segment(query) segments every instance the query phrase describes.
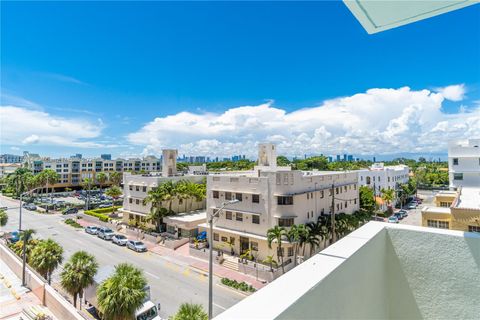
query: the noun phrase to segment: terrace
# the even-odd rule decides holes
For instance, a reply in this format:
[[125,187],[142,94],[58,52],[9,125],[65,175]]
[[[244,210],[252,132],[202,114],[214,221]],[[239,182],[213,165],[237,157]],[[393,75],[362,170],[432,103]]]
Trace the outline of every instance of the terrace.
[[308,260],[218,316],[216,319],[389,319],[397,318],[408,319],[473,319],[480,313],[480,234],[418,227],[403,225],[394,225],[377,222],[370,222]]

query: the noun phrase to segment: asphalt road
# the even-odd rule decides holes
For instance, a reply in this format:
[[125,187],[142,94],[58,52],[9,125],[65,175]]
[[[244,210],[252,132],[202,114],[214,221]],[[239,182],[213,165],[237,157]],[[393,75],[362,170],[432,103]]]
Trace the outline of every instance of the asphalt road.
[[[143,270],[151,288],[151,297],[153,302],[161,304],[160,317],[166,318],[176,312],[181,303],[186,302],[202,304],[207,312],[208,308],[208,279],[205,275],[198,273],[187,266],[174,262],[170,259],[150,252],[144,253],[136,253],[123,247],[116,246],[109,241],[105,241],[95,236],[87,234],[81,229],[75,229],[63,223],[62,215],[44,215],[22,209],[22,229],[35,229],[35,238],[51,238],[58,242],[64,249],[64,262],[77,250],[84,250],[95,256],[100,266],[113,266],[120,263],[127,262],[137,266]],[[214,284],[214,315],[217,315],[241,300],[244,296]],[[7,224],[4,228],[5,231],[17,230],[19,216],[18,203],[0,196],[0,206],[15,207],[8,210],[9,219]],[[52,277],[57,280],[60,269]],[[218,283],[219,279],[215,277],[213,283]]]

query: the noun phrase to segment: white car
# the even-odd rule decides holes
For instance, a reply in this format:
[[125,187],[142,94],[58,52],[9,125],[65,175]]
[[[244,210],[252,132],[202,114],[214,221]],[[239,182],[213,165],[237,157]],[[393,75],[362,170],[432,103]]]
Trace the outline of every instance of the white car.
[[98,227],[94,226],[89,226],[85,227],[85,232],[89,234],[96,235],[99,229]]
[[103,227],[98,229],[97,234],[98,237],[103,239],[106,240],[111,240],[114,235],[114,233],[112,229],[105,227]]
[[112,238],[112,242],[118,245],[123,246],[127,245],[128,240],[126,236],[125,235],[115,234]]
[[138,252],[146,252],[147,250],[147,249],[144,243],[140,241],[137,241],[131,240],[127,242],[127,247],[132,250]]

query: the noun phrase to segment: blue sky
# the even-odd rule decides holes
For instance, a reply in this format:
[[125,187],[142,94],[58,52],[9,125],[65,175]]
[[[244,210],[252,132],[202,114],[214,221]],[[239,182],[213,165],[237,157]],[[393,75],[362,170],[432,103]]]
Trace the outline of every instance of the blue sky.
[[[272,141],[278,143],[281,152],[291,155],[326,153],[386,154],[411,153],[437,154],[445,152],[445,140],[480,134],[479,102],[480,98],[480,6],[474,6],[374,35],[368,35],[342,2],[200,2],[86,3],[47,2],[43,3],[1,2],[1,67],[2,119],[2,153],[18,153],[25,150],[56,156],[79,152],[89,156],[107,152],[120,156],[158,153],[162,147],[176,147],[186,154],[253,154],[256,141]],[[32,125],[37,118],[48,125]]]

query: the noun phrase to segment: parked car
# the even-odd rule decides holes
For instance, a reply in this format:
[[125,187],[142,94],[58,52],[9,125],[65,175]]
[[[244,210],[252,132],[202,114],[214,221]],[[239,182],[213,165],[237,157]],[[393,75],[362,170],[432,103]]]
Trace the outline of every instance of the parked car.
[[109,228],[105,227],[102,227],[98,229],[97,234],[98,237],[103,239],[106,240],[111,240],[114,235],[114,231]]
[[399,223],[399,221],[397,217],[393,216],[392,216],[388,218],[388,222],[391,223]]
[[402,209],[402,210],[399,211],[399,213],[401,213],[403,217],[409,216],[408,215],[408,211]]
[[29,203],[31,204],[24,204],[23,206],[25,209],[33,211],[37,209],[37,207],[33,204]]
[[416,209],[417,205],[415,203],[411,203],[408,205],[408,209]]
[[78,213],[78,209],[76,208],[68,208],[64,210],[63,210],[62,214],[66,215],[69,214],[74,214]]
[[376,221],[385,222],[385,218],[377,216],[373,216],[371,219],[372,221]]
[[138,252],[146,252],[147,250],[147,249],[144,243],[140,241],[129,240],[127,243],[127,247],[132,250]]
[[112,204],[110,203],[104,203],[106,204],[101,204],[97,207],[100,208],[108,208],[112,207]]
[[403,215],[399,212],[398,212],[393,215],[393,216],[397,218],[398,220],[402,220],[403,219]]
[[7,240],[11,243],[15,243],[19,241],[20,237],[20,232],[16,230],[14,231],[13,231],[8,234],[7,235]]
[[89,226],[85,227],[85,232],[89,234],[96,235],[98,231],[99,228],[95,226]]
[[116,244],[121,246],[125,246],[127,244],[128,240],[126,236],[125,235],[115,234],[112,238],[112,242]]

